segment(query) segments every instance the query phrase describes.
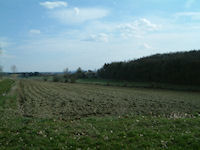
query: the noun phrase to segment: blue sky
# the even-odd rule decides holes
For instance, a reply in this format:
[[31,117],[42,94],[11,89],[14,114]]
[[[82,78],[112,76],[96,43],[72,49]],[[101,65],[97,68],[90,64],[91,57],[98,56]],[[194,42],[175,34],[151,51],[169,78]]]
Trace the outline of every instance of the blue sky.
[[130,60],[157,53],[161,53],[196,49],[200,49],[200,1],[196,0],[104,0],[59,0],[61,1],[51,0],[47,1],[43,0],[0,0],[0,46],[1,50],[0,61],[0,65],[3,66],[4,71],[10,71],[10,67],[15,64],[18,71],[41,71],[45,72],[52,71],[61,71],[67,67],[72,71],[80,67],[84,69],[98,69],[106,62]]

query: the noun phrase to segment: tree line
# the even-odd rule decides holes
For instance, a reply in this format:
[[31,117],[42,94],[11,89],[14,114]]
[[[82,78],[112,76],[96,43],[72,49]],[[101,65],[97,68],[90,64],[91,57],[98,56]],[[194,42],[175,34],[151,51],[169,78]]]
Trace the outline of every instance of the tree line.
[[193,51],[185,52],[181,52],[162,54],[158,54],[146,57],[140,58],[140,59],[123,62],[115,62],[103,64],[105,65],[97,71],[97,75],[101,78],[108,79],[122,80],[142,82],[155,82],[166,83],[179,84],[196,85],[200,85],[200,51],[194,50]]

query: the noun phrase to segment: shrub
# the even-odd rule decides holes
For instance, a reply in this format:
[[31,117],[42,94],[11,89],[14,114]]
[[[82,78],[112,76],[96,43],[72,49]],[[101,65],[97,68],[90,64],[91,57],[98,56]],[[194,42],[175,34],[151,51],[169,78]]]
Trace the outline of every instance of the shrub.
[[65,78],[64,81],[64,83],[67,83],[68,82],[68,78]]
[[76,83],[76,78],[75,77],[71,77],[70,82],[71,83]]
[[48,79],[49,78],[45,77],[44,76],[43,81],[47,82],[45,81],[48,81]]
[[53,75],[53,82],[59,82],[59,78],[56,74],[54,77]]

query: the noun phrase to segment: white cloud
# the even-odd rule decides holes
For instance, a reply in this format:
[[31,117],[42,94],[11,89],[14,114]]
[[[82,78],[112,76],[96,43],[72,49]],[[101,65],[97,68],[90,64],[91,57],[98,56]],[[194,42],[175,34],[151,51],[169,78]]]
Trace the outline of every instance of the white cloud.
[[36,29],[32,29],[28,32],[31,34],[40,34],[42,32],[40,30]]
[[67,7],[67,2],[61,1],[55,1],[53,2],[47,1],[45,2],[41,2],[40,5],[48,9],[52,9],[60,7]]
[[109,40],[109,36],[108,35],[104,33],[100,33],[98,36],[98,39],[101,41],[108,42]]
[[[117,41],[124,40],[142,40],[146,35],[151,34],[158,31],[161,31],[161,25],[156,24],[146,19],[142,18],[143,19],[138,19],[132,22],[123,22],[125,23],[111,22],[113,23],[108,22],[92,21],[85,26],[84,27],[84,28],[71,35],[70,33],[70,36],[71,38],[78,39],[82,41],[92,41],[96,42],[97,41],[108,42],[119,40]],[[66,33],[66,36],[69,36],[69,33]]]
[[180,13],[176,13],[175,16],[175,17],[179,18],[177,17],[188,17],[194,20],[200,20],[200,12],[178,12]]
[[91,34],[89,38],[88,38],[83,41],[90,41],[103,42],[108,42],[109,40],[109,36],[107,34],[103,33],[98,33],[100,34]]
[[78,15],[80,14],[80,9],[76,7],[75,6],[74,10],[77,16]]
[[187,8],[190,8],[196,1],[197,0],[187,0],[185,4],[186,9]]
[[144,18],[141,18],[141,19],[137,21],[138,27],[140,25],[146,27],[147,27],[148,30],[157,30],[159,28],[158,25],[152,23],[148,20]]
[[152,48],[153,47],[146,43],[142,43],[144,44],[139,44],[139,49],[146,50],[151,50]]
[[102,18],[108,15],[108,11],[104,9],[94,8],[75,8],[73,9],[67,9],[54,11],[50,12],[50,17],[52,17],[56,19],[65,24],[77,24],[86,22],[86,21],[98,19]]
[[142,19],[135,20],[134,22],[130,23],[125,23],[118,25],[118,29],[121,33],[121,36],[125,38],[131,38],[133,37],[138,38],[142,38],[145,33],[152,31],[156,31],[160,29],[160,25],[154,24],[152,23],[148,20],[144,18],[140,18]]

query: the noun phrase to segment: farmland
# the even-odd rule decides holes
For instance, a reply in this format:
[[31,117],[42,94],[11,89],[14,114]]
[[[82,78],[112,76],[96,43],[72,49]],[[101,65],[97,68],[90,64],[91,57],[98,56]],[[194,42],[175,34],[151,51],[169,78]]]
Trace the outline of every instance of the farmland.
[[21,94],[20,105],[23,112],[25,116],[43,117],[47,118],[56,117],[61,117],[62,119],[77,118],[91,116],[102,116],[109,115],[113,116],[128,115],[151,115],[155,116],[162,115],[160,116],[183,115],[194,115],[199,113],[200,107],[200,94],[192,92],[181,92],[161,90],[147,89],[122,88],[120,87],[109,87],[94,85],[54,83],[33,81],[24,81],[26,80],[20,82]]
[[200,119],[199,115],[200,111],[200,93],[196,92],[176,91],[153,89],[133,88],[95,85],[89,84],[44,82],[32,80],[18,80],[14,85],[17,87],[15,92],[7,97],[4,103],[0,103],[0,149],[198,149],[200,146]]

